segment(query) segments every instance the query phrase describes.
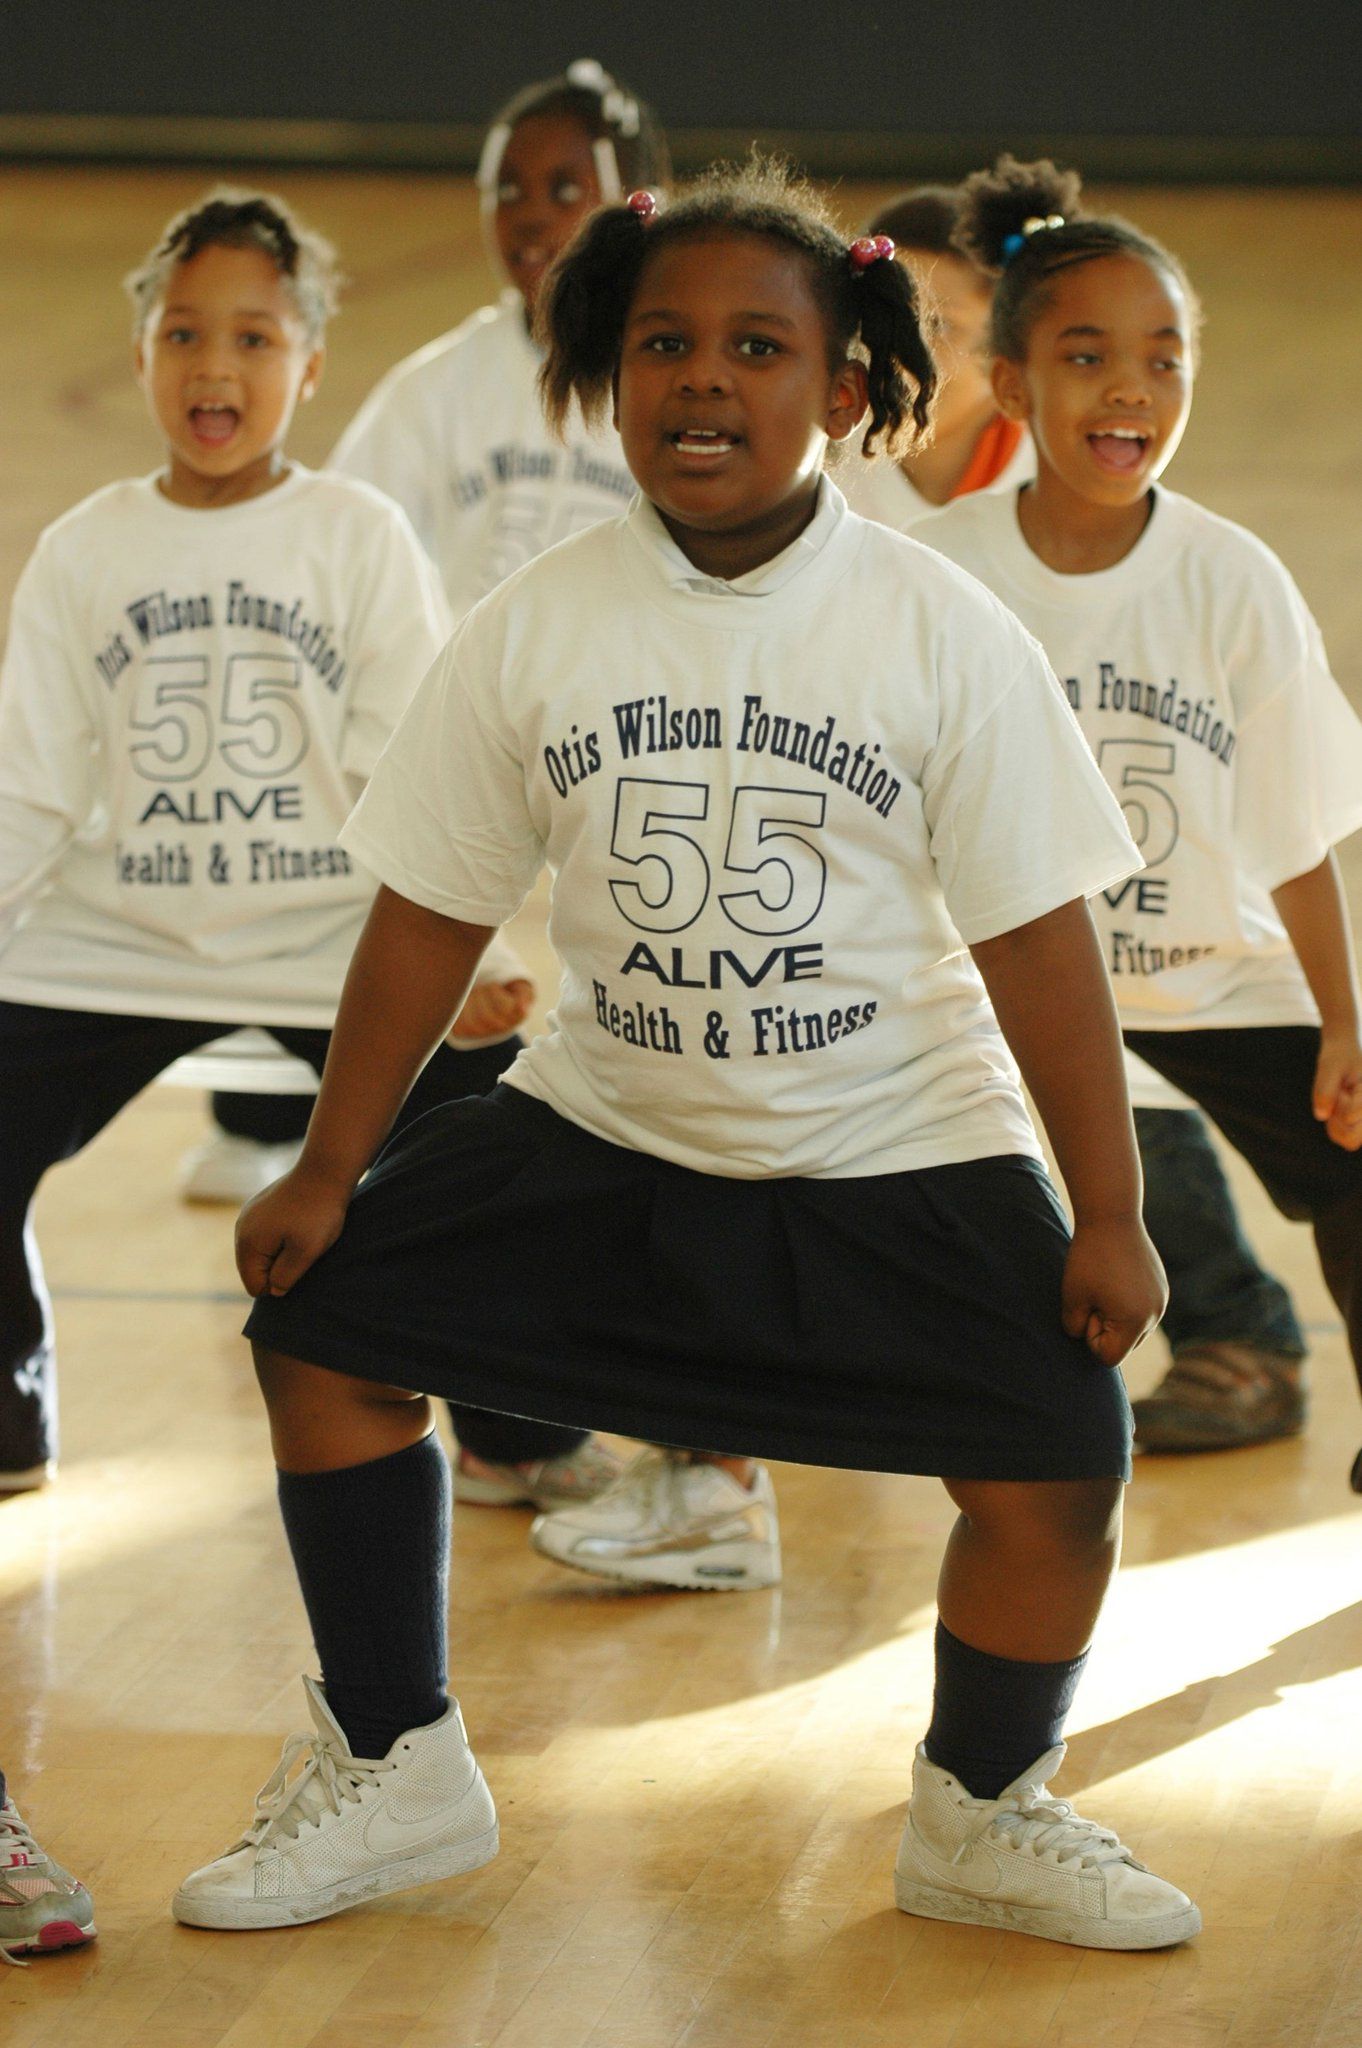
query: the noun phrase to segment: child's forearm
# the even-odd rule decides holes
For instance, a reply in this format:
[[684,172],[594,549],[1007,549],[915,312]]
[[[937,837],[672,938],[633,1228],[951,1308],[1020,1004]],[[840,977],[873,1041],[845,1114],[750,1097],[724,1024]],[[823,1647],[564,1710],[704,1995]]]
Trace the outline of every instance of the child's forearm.
[[350,1193],[376,1155],[421,1068],[448,1031],[463,1002],[493,928],[465,924],[425,909],[381,886],[350,964],[320,1090],[299,1169]]
[[1350,922],[1335,855],[1331,851],[1316,868],[1287,882],[1271,893],[1320,1012],[1325,1037],[1357,1037],[1359,1030],[1358,991]]
[[1048,1132],[1078,1223],[1140,1217],[1142,1205],[1142,1179],[1125,1081],[1120,1030],[1097,935],[1085,902],[1079,900],[971,949],[1002,1029]]

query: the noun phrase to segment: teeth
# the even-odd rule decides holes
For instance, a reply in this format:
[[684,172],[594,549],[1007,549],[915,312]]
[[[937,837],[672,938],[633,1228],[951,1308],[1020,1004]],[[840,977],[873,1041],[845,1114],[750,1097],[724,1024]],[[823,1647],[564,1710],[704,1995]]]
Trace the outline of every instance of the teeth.
[[1148,437],[1142,430],[1120,427],[1110,427],[1098,431],[1106,437],[1143,441]]

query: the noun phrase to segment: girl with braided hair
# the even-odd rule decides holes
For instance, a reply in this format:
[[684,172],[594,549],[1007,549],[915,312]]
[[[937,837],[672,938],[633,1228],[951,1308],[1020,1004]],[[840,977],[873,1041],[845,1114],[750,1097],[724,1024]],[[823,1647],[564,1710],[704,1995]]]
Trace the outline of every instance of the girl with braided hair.
[[[270,196],[221,188],[177,218],[130,281],[138,374],[167,452],[163,469],[101,489],[45,531],[17,587],[0,686],[0,1493],[42,1486],[56,1459],[56,1384],[50,1309],[27,1217],[41,1176],[77,1151],[172,1061],[238,1025],[262,1026],[320,1071],[345,967],[374,886],[336,842],[338,830],[422,672],[447,638],[448,615],[437,580],[401,511],[366,484],[302,469],[284,453],[293,412],[316,389],[336,283],[333,252]],[[468,1091],[479,1058],[442,1048],[408,1104]]]
[[[1162,1309],[1162,1276],[1139,1222],[1139,1178],[1112,1005],[1084,898],[1132,869],[1136,853],[1050,670],[1005,610],[927,548],[852,515],[822,465],[868,414],[867,445],[901,445],[929,420],[934,377],[908,278],[885,240],[846,245],[811,198],[773,167],[714,175],[665,212],[644,191],[592,215],[540,289],[548,417],[613,417],[639,493],[627,511],[553,547],[477,605],[424,682],[343,836],[383,884],[353,963],[317,1110],[299,1167],[243,1213],[238,1249],[290,1536],[324,1677],[308,1686],[314,1733],[293,1738],[243,1837],[176,1894],[180,1919],[223,1929],[291,1924],[487,1862],[498,1850],[496,1811],[445,1683],[448,1533],[430,1393],[724,1453],[941,1475],[960,1510],[941,1577],[936,1700],[894,1880],[901,1908],[1106,1947],[1158,1947],[1196,1932],[1197,1909],[1044,1786],[1115,1556],[1130,1420],[1117,1365]],[[490,935],[519,905],[545,862],[555,873],[550,932],[565,970],[555,1018],[491,1095],[438,1110],[379,1150],[413,1076],[446,1027]],[[1073,1239],[1043,1170],[1008,1041],[1049,1124],[1076,1206]],[[998,791],[1038,775],[1047,803],[1023,814]],[[728,1562],[722,1526],[706,1553],[719,1582]],[[726,1537],[740,1560],[747,1526],[730,1512]]]

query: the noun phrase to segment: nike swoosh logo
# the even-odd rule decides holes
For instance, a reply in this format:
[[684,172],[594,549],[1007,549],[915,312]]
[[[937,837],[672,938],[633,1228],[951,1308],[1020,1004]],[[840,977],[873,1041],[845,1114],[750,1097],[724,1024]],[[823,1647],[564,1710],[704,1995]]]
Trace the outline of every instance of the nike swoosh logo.
[[373,1814],[364,1826],[363,1837],[367,1849],[374,1855],[385,1856],[409,1853],[451,1832],[448,1807],[441,1809],[438,1816],[408,1823],[398,1821],[384,1807]]
[[913,1853],[920,1866],[947,1888],[989,1893],[998,1890],[1001,1884],[1001,1870],[999,1864],[987,1851],[976,1845],[967,1860],[956,1864],[936,1854],[927,1846],[916,1827],[911,1827]]

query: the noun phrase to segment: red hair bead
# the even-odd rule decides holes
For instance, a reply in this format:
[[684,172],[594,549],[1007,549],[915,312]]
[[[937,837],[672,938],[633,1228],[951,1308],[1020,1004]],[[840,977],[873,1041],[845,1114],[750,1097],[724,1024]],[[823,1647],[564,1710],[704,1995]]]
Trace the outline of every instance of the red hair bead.
[[882,233],[871,237],[860,237],[851,244],[849,252],[850,261],[854,269],[861,271],[878,261],[891,259],[895,253],[895,245],[891,238]]
[[625,203],[628,209],[638,217],[642,223],[653,217],[657,210],[657,202],[653,193],[646,189],[639,189],[630,194]]

